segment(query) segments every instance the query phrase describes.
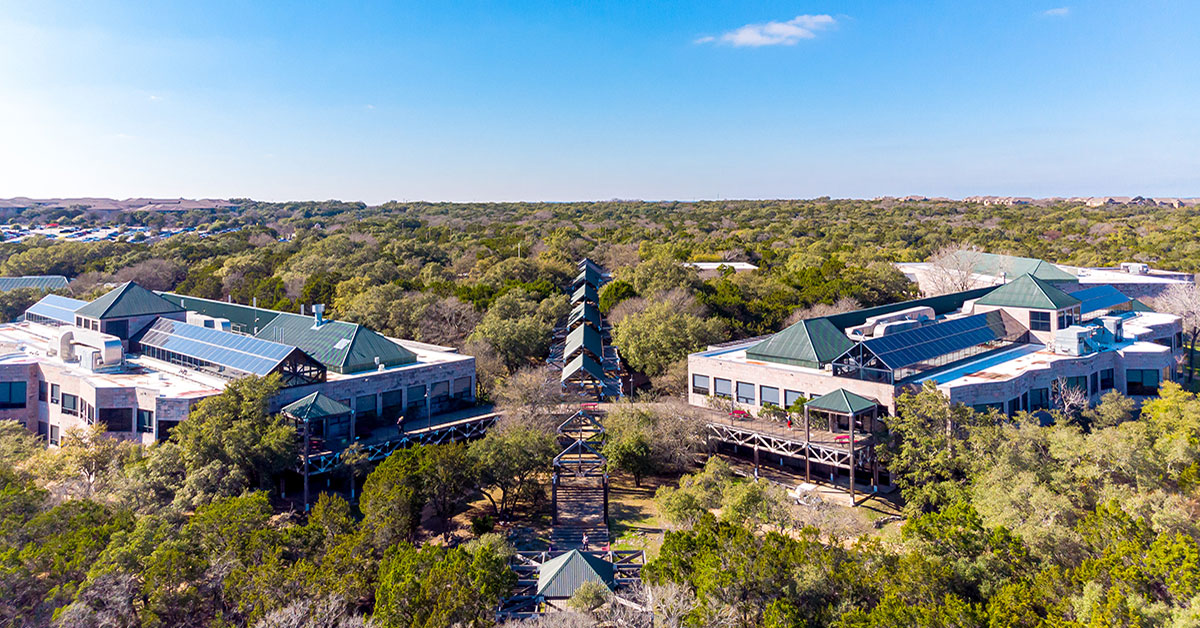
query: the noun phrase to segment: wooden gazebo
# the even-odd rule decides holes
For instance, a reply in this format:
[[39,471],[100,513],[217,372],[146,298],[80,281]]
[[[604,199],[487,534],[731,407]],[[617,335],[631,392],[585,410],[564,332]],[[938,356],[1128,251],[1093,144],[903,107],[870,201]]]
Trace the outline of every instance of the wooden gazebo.
[[[810,426],[812,413],[819,413],[829,417],[829,431],[836,433],[842,430],[843,420],[849,435],[847,444],[850,452],[849,461],[849,484],[851,503],[855,498],[855,453],[859,449],[860,439],[855,433],[866,433],[865,441],[871,438],[870,434],[876,430],[876,423],[881,411],[881,405],[874,400],[840,388],[834,391],[811,400],[804,404],[804,418],[805,442],[810,441]],[[878,484],[878,463],[872,454],[872,484]],[[811,467],[810,459],[806,455],[805,466],[805,479],[810,481]],[[856,431],[856,423],[862,424]]]
[[303,479],[303,501],[305,512],[309,506],[309,492],[310,458],[315,452],[330,451],[341,451],[354,439],[354,418],[351,409],[342,403],[319,392],[315,392],[281,408],[282,414],[292,420],[303,437],[301,452],[302,457],[301,468]]

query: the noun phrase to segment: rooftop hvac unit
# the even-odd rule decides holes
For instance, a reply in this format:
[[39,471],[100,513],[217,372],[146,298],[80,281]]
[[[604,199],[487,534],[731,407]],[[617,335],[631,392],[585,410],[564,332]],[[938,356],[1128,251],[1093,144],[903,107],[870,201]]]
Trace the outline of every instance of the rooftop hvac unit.
[[1082,326],[1073,326],[1054,332],[1053,351],[1061,355],[1080,356],[1090,354],[1098,348],[1092,336],[1096,329]]
[[1101,316],[1100,320],[1106,332],[1106,335],[1110,337],[1112,342],[1120,342],[1124,340],[1123,325],[1123,318],[1116,316]]

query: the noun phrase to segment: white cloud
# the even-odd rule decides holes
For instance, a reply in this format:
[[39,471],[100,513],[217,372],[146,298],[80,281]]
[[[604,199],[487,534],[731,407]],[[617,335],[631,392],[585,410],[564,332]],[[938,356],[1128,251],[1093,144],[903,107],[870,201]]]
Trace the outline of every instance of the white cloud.
[[149,95],[147,100],[154,101],[159,101],[163,100],[163,97],[158,95]]
[[1042,15],[1050,17],[1063,17],[1069,15],[1070,11],[1070,7],[1060,7],[1058,8],[1054,8],[1043,11]]
[[803,39],[813,39],[817,32],[833,26],[836,22],[832,16],[823,14],[821,15],[801,15],[785,22],[775,21],[757,24],[749,24],[722,34],[719,38],[710,36],[700,37],[694,41],[698,44],[718,42],[738,47],[756,47],[776,45],[793,45]]

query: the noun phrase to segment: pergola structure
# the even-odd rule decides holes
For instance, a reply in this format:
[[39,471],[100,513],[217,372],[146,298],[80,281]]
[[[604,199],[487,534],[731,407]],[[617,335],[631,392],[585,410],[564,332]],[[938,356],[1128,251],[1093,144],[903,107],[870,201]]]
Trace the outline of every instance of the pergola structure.
[[[876,429],[881,407],[879,402],[840,388],[832,392],[804,403],[804,426],[806,442],[811,440],[811,418],[813,413],[823,414],[829,418],[829,427],[832,432],[840,431],[844,424],[849,434],[848,443],[851,454],[849,460],[849,486],[851,502],[855,502],[855,478],[856,458],[854,454],[858,448],[859,442],[856,436],[856,427],[860,430],[858,434],[866,433],[862,441],[867,442],[873,439],[871,435]],[[873,443],[869,443],[869,461],[872,468],[872,485],[877,486],[879,471],[878,460],[875,455]],[[809,481],[811,473],[811,457],[805,455],[805,478]]]
[[558,501],[558,487],[563,476],[578,478],[600,478],[603,490],[603,519],[606,526],[609,521],[609,487],[607,469],[607,458],[596,449],[600,442],[590,442],[579,438],[570,444],[553,459],[552,495],[553,509],[553,523],[557,524],[559,516]]

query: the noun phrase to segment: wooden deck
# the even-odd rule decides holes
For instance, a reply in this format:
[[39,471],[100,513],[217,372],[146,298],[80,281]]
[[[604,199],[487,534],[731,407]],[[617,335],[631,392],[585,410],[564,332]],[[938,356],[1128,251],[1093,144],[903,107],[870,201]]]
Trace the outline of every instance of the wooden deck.
[[[731,416],[726,413],[708,410],[703,410],[704,419],[708,425],[723,425],[741,431],[748,431],[780,439],[804,442],[806,437],[803,420],[793,421],[791,428],[787,427],[787,422],[756,418],[750,415],[744,418]],[[845,431],[834,432],[829,430],[809,429],[808,442],[815,446],[847,452],[851,449],[850,434]],[[855,430],[854,450],[861,450],[873,447],[876,443],[872,435]]]
[[[397,449],[414,444],[437,444],[467,440],[480,437],[495,423],[500,415],[489,406],[479,406],[412,421],[406,421],[400,425],[385,425],[368,430],[353,441],[359,444],[370,461],[382,459]],[[308,452],[307,468],[310,474],[326,473],[336,467],[349,442],[344,440],[345,446],[333,447],[328,443],[320,442]],[[302,473],[306,465],[301,451],[300,469]]]
[[854,443],[850,442],[848,433],[832,432],[825,430],[808,430],[807,439],[802,421],[789,429],[785,423],[750,417],[736,417],[712,411],[705,411],[704,418],[710,440],[746,448],[753,452],[756,468],[761,453],[787,457],[804,463],[806,476],[811,478],[813,463],[832,469],[844,469],[848,471],[851,502],[856,503],[854,484],[857,478],[869,477],[873,488],[878,485],[880,468],[875,449],[875,439],[870,435],[855,434]]

